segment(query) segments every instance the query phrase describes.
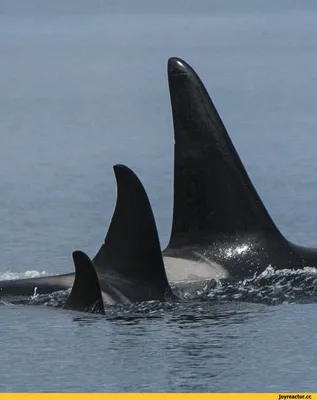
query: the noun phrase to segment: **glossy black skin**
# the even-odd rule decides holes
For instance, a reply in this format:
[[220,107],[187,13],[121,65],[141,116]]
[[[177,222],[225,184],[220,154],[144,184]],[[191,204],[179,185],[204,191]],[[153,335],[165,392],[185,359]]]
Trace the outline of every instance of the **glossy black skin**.
[[168,73],[174,128],[175,145],[174,150],[174,204],[172,230],[170,241],[163,254],[172,257],[197,260],[201,259],[200,255],[223,266],[230,276],[240,278],[252,276],[256,273],[260,273],[270,265],[276,269],[300,269],[306,266],[317,267],[317,250],[293,245],[284,238],[275,225],[252,184],[214,105],[200,79],[193,69],[184,61],[178,58],[171,58],[168,63]]
[[[165,300],[174,297],[167,279],[155,220],[149,200],[143,185],[134,173],[127,167],[123,165],[115,165],[114,170],[117,182],[117,201],[114,213],[104,243],[93,260],[93,264],[97,273],[101,290],[116,303],[127,303],[152,300]],[[38,294],[50,293],[72,287],[74,280],[74,273],[55,276],[15,280],[0,281],[0,296],[17,295],[32,296],[36,286]]]
[[[317,250],[293,245],[283,237],[276,227],[255,190],[219,116],[203,84],[192,68],[181,59],[171,58],[168,63],[168,75],[173,115],[175,144],[174,179],[174,206],[171,238],[167,247],[163,252],[163,256],[196,260],[206,259],[220,263],[232,278],[250,277],[265,270],[269,265],[277,269],[300,269],[306,266],[317,267]],[[93,260],[99,279],[101,290],[113,296],[117,302],[124,302],[124,296],[134,301],[173,297],[157,251],[146,253],[144,243],[153,247],[158,238],[155,222],[149,202],[143,187],[135,192],[129,183],[131,192],[124,195],[126,200],[119,201],[104,244]],[[38,293],[48,293],[73,287],[74,273],[55,276],[0,282],[0,295],[33,295],[35,286]],[[139,270],[138,263],[132,263],[131,269],[121,269],[120,254],[123,254],[123,262],[125,266],[129,258],[123,252],[126,246],[139,261],[143,267]],[[134,229],[139,225],[138,220],[155,228],[147,239],[147,230],[143,230],[142,236]],[[154,262],[158,272],[150,272],[146,268]],[[115,263],[109,269],[108,255]],[[109,249],[109,239],[111,244],[115,250]],[[127,246],[132,238],[132,244]]]
[[73,259],[75,267],[75,278],[71,292],[63,308],[76,311],[87,312],[98,314],[105,314],[103,299],[98,277],[98,276],[91,260],[84,252],[76,251],[73,254]]
[[94,265],[99,275],[99,279],[104,278],[115,287],[125,285],[125,290],[129,292],[129,296],[135,301],[152,300],[164,300],[173,296],[167,278],[164,264],[154,215],[146,192],[142,184],[134,173],[125,166],[115,166],[115,172],[118,190],[116,207],[104,243],[93,260]]
[[35,294],[47,294],[62,290],[66,290],[72,287],[75,276],[75,273],[69,273],[67,274],[62,274],[55,276],[45,276],[37,278],[17,279],[0,281],[0,297],[9,296],[31,296]]

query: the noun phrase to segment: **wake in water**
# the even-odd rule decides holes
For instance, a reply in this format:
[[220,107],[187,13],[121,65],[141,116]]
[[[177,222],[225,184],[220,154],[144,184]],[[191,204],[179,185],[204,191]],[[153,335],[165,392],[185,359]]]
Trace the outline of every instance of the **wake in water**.
[[3,280],[9,280],[18,279],[31,278],[44,276],[49,275],[44,271],[40,272],[35,270],[29,270],[23,273],[16,273],[8,271],[6,272],[0,273],[0,281]]
[[239,281],[228,281],[224,282],[220,281],[212,281],[206,282],[198,287],[194,283],[191,286],[174,288],[178,294],[188,299],[197,300],[207,300],[238,301],[262,303],[272,305],[284,303],[308,303],[315,302],[317,298],[317,269],[308,267],[301,270],[291,270],[287,269],[281,270],[275,270],[270,266],[259,275],[252,278]]
[[[179,302],[175,303],[162,303],[157,301],[153,301],[128,305],[105,305],[106,311],[106,316],[109,318],[128,317],[132,315],[145,316],[154,318],[167,310],[177,309],[181,303],[201,304],[204,302],[211,303],[220,302],[237,302],[260,303],[268,305],[276,305],[284,303],[311,303],[317,301],[317,269],[308,267],[302,270],[275,270],[270,265],[264,272],[259,275],[252,278],[239,281],[210,281],[179,284],[172,286],[173,290],[179,297]],[[64,305],[69,295],[70,290],[43,295],[39,295],[35,292],[33,296],[26,298],[19,297],[7,298],[2,301],[3,304],[19,304],[36,305],[61,308]],[[0,275],[1,279],[12,279],[46,275],[46,272],[28,271],[23,274],[16,274],[8,273]]]

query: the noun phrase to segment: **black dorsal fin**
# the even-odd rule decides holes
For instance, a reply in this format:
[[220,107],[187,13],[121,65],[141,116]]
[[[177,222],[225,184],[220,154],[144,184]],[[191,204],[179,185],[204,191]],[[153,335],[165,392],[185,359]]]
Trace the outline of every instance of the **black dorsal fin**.
[[94,313],[104,314],[104,308],[102,294],[97,274],[90,258],[82,251],[73,251],[73,259],[75,267],[75,278],[70,295],[64,307],[64,308],[79,311],[88,311]]
[[171,58],[168,62],[168,74],[174,129],[175,146],[174,175],[174,204],[172,230],[170,241],[167,250],[189,245],[208,243],[220,235],[231,235],[238,232],[264,231],[269,234],[273,232],[280,234],[251,182],[220,117],[201,80],[192,68],[184,61],[178,58]]
[[96,268],[99,274],[104,272],[109,273],[129,281],[134,286],[142,288],[143,293],[148,293],[144,297],[140,292],[140,300],[155,299],[162,299],[171,292],[166,275],[157,229],[151,206],[146,192],[141,182],[132,170],[123,165],[114,165],[114,171],[117,183],[117,200],[115,209],[104,243],[95,257],[93,261]]

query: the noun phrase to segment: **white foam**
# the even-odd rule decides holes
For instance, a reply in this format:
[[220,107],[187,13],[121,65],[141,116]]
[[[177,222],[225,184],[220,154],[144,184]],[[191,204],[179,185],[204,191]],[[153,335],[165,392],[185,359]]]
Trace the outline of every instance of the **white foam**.
[[7,272],[0,272],[0,280],[9,280],[18,279],[31,278],[49,275],[44,271],[28,270],[29,271],[22,272],[16,273],[18,272],[5,271]]

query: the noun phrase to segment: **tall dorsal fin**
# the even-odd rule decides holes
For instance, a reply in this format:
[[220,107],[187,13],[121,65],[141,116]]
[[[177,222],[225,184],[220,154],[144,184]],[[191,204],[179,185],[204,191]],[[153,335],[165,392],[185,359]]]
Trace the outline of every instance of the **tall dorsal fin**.
[[184,61],[178,58],[170,58],[168,62],[168,74],[174,129],[175,146],[174,175],[174,203],[172,231],[168,249],[210,242],[214,238],[220,235],[231,235],[238,232],[263,231],[269,234],[278,231],[251,182],[219,115],[202,82],[193,69]]
[[135,286],[142,288],[143,293],[148,293],[148,296],[142,299],[140,293],[140,300],[145,300],[149,298],[162,300],[166,295],[171,293],[166,274],[156,225],[151,206],[146,192],[141,182],[131,169],[123,165],[114,165],[114,171],[117,183],[117,200],[115,209],[104,243],[95,257],[93,261],[96,268],[99,274],[105,273],[125,279]]
[[75,278],[70,295],[64,307],[64,308],[79,311],[88,311],[94,313],[105,314],[101,290],[97,274],[90,258],[82,251],[73,251],[73,259],[75,267]]

